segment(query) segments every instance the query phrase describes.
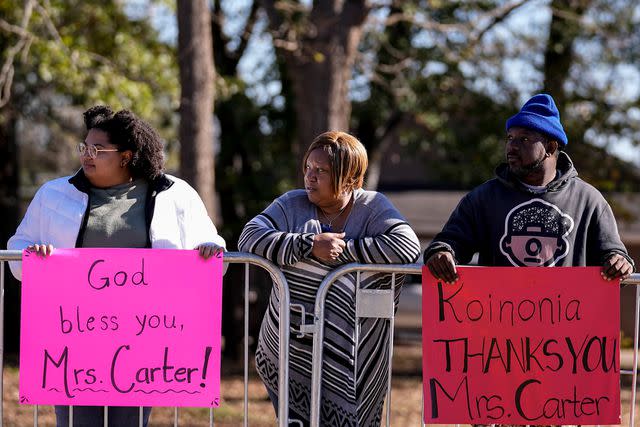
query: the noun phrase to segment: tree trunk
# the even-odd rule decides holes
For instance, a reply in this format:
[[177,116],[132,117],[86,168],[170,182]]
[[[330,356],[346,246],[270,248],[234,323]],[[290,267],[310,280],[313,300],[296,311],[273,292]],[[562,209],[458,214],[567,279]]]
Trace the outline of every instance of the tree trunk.
[[269,15],[271,29],[275,34],[286,28],[296,39],[296,48],[282,47],[277,49],[277,54],[282,56],[293,85],[294,104],[296,113],[296,129],[297,135],[294,153],[299,165],[308,146],[317,135],[328,130],[339,130],[348,131],[351,112],[348,84],[362,33],[362,27],[369,10],[365,0],[357,0],[345,1],[334,0],[315,2],[304,23],[304,33],[295,33],[292,22],[286,22],[275,8],[273,1],[263,1]]
[[318,62],[301,58],[289,57],[286,61],[293,84],[294,98],[294,106],[296,114],[297,143],[295,147],[295,154],[299,165],[306,148],[318,134],[330,130],[337,130],[348,131],[351,111],[351,106],[348,97],[348,81],[350,77],[353,60],[353,54],[346,51],[336,39],[325,45],[318,46],[324,58]]
[[177,0],[178,29],[178,58],[181,89],[179,138],[181,146],[180,163],[181,175],[196,188],[215,224],[219,224],[215,200],[213,114],[215,73],[213,59],[210,10],[206,0]]
[[573,44],[581,29],[580,21],[593,0],[552,0],[551,7],[553,13],[549,31],[549,37],[545,52],[544,75],[544,91],[552,95],[555,100],[562,117],[565,110],[567,101],[564,86],[569,74],[571,66],[574,60]]
[[[401,131],[405,124],[413,113],[406,113],[398,103],[399,96],[393,92],[394,81],[398,76],[394,73],[383,71],[383,66],[373,72],[377,72],[377,79],[371,81],[370,88],[371,93],[370,100],[375,100],[370,108],[363,109],[360,115],[357,131],[358,136],[365,145],[369,154],[369,165],[365,183],[368,190],[377,190],[381,178],[383,161],[388,151],[399,139]],[[398,52],[406,52],[406,56],[411,54],[412,25],[405,21],[399,21],[391,25],[386,25],[384,39],[386,43],[381,45],[377,53],[378,64],[391,68],[399,62]],[[400,4],[392,3],[389,9],[390,16],[403,13]]]

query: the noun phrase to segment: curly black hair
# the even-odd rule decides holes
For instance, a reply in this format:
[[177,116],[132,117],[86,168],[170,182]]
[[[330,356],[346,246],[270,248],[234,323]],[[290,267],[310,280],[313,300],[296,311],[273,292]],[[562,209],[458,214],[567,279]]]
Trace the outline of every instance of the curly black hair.
[[163,142],[153,127],[130,111],[126,110],[121,110],[115,113],[109,106],[94,106],[83,113],[84,120],[87,132],[92,129],[99,129],[107,134],[111,143],[117,146],[120,151],[130,150],[133,154],[129,167],[132,175],[136,178],[141,178],[152,180],[162,175],[164,168]]

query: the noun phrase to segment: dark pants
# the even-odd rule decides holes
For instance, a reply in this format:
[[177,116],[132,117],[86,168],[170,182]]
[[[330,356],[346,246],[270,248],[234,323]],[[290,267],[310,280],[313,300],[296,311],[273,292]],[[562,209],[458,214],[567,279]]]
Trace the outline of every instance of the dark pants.
[[[73,406],[73,427],[102,427],[104,424],[104,407],[100,406]],[[109,427],[135,427],[139,426],[139,407],[108,407],[108,423]],[[57,423],[57,427],[69,427],[69,406],[55,406],[55,410]],[[143,412],[143,426],[146,427],[150,416],[151,411],[151,407],[144,407]]]

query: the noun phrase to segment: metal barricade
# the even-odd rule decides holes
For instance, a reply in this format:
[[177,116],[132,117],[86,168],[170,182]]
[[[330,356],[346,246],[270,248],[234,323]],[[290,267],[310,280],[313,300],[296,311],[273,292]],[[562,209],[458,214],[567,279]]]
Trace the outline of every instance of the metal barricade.
[[[389,319],[390,324],[389,329],[391,334],[389,342],[389,362],[387,392],[386,426],[390,426],[391,392],[391,378],[392,368],[391,363],[393,351],[394,306],[395,274],[422,274],[422,264],[390,265],[358,264],[348,264],[338,268],[327,275],[320,285],[316,296],[314,325],[308,325],[303,332],[313,333],[313,348],[311,392],[311,427],[319,427],[320,421],[323,345],[324,333],[324,304],[329,291],[338,278],[344,275],[357,272],[356,294],[356,323],[358,318],[375,317]],[[388,273],[392,275],[391,288],[377,292],[370,290],[360,289],[360,275],[362,271],[371,272]]]
[[[245,264],[244,295],[244,378],[243,426],[248,426],[249,338],[249,266],[253,265],[261,268],[268,272],[276,287],[279,297],[280,320],[279,325],[279,349],[289,349],[290,309],[290,299],[288,285],[282,272],[276,265],[262,257],[248,253],[234,252],[224,252],[224,264]],[[5,285],[4,281],[5,265],[7,261],[21,261],[21,251],[0,250],[0,375],[3,379],[4,369],[4,299]],[[289,386],[288,370],[289,360],[289,351],[279,351],[279,414],[288,414]],[[4,381],[0,381],[0,427],[4,426],[4,401],[3,397],[4,387]],[[288,415],[278,417],[278,427],[288,427]],[[209,409],[209,425],[214,426],[214,408]],[[34,426],[38,427],[38,406],[34,406]],[[174,426],[178,426],[178,408],[174,407]],[[69,426],[73,426],[73,407],[70,407],[69,416]],[[108,407],[105,407],[104,426],[108,427]],[[143,426],[143,408],[140,406],[139,425]]]
[[[303,325],[300,332],[313,334],[313,339],[311,395],[311,427],[320,427],[321,388],[322,380],[323,349],[325,310],[324,312],[325,301],[331,288],[338,279],[346,274],[357,273],[356,292],[356,323],[358,318],[386,318],[390,320],[389,363],[386,405],[386,427],[390,426],[391,402],[391,387],[394,325],[394,308],[395,274],[402,274],[421,275],[423,264],[360,264],[355,263],[342,266],[328,274],[319,286],[315,301],[314,318],[314,325]],[[636,273],[621,283],[625,285],[636,285],[636,294],[633,362],[634,370],[620,370],[621,375],[632,375],[632,392],[629,425],[634,427],[636,394],[640,319],[640,274]],[[377,292],[366,289],[360,289],[360,272],[387,273],[392,275],[391,288]]]

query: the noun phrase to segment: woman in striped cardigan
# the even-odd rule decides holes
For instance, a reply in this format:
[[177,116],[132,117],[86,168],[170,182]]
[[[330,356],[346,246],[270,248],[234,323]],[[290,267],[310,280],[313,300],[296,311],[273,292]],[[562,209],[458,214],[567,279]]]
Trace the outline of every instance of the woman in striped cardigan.
[[[346,133],[333,131],[319,135],[307,150],[303,162],[305,188],[285,193],[245,226],[239,241],[239,249],[265,257],[281,267],[288,282],[291,295],[291,302],[304,305],[306,313],[313,313],[315,297],[319,284],[327,274],[338,266],[349,263],[413,263],[420,255],[419,241],[407,222],[383,194],[361,189],[368,162],[365,148],[356,138]],[[356,338],[355,301],[356,274],[343,276],[334,286],[326,299],[324,356],[321,412],[321,425],[360,426],[375,426],[380,424],[388,367],[388,336],[389,322],[383,319],[359,319],[359,338]],[[310,414],[311,365],[312,337],[298,338],[294,333],[291,337],[290,354],[289,417],[308,426]],[[278,295],[272,291],[269,307],[262,323],[256,356],[257,369],[277,410],[278,332]],[[390,288],[390,274],[360,273],[361,288]],[[301,323],[300,312],[291,312],[293,330]],[[396,277],[396,303],[404,277]],[[312,322],[312,315],[308,314],[307,324]]]

